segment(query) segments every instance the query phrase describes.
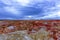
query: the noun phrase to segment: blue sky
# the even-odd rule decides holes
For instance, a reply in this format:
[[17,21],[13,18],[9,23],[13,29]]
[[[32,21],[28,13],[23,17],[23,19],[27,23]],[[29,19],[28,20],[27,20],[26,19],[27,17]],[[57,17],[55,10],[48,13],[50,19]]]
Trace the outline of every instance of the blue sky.
[[56,0],[36,0],[38,1],[34,0],[0,0],[0,20],[4,19],[13,20],[33,20],[31,19],[35,20],[39,20],[44,19],[42,20],[50,19],[48,20],[53,19],[55,20],[56,19],[60,19],[60,2],[59,4],[60,1]]

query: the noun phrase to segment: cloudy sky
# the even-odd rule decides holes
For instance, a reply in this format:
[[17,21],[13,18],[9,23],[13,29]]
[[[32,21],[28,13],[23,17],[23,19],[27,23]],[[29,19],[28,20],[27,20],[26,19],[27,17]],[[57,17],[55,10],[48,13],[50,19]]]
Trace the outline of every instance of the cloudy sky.
[[39,20],[44,19],[42,20],[49,19],[47,20],[53,19],[51,20],[55,19],[53,20],[58,19],[60,19],[60,1],[58,0],[0,0],[0,20],[4,19],[15,20],[33,20],[31,19],[35,20]]

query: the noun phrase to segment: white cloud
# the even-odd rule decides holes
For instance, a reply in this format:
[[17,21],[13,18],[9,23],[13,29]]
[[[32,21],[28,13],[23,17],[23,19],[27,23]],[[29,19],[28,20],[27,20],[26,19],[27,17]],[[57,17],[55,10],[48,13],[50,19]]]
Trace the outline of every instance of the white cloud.
[[12,7],[11,7],[7,6],[9,7],[4,7],[5,11],[15,15],[18,15],[22,13],[20,12],[19,14],[19,12],[16,8]]
[[[18,15],[17,17],[19,17],[22,14],[22,12],[18,10],[18,8],[14,7],[18,5],[21,5],[21,6],[18,6],[20,8],[21,6],[27,6],[28,4],[30,4],[31,1],[31,5],[33,5],[32,2],[34,3],[36,2],[36,0],[34,1],[34,0],[1,0],[4,3],[8,5],[12,5],[12,6],[7,6],[7,7],[4,7],[4,9],[7,12],[11,13],[11,14]],[[41,17],[38,17],[39,15],[37,16],[32,15],[32,16],[28,16],[26,15],[24,18],[24,19],[50,19],[50,18],[56,18],[56,17],[60,17],[60,3],[56,3],[56,7],[52,7],[50,9],[49,8],[44,11],[48,10],[48,12],[44,13],[46,15]],[[37,2],[43,2],[44,0],[37,0]],[[13,19],[13,18],[6,18],[6,19]],[[46,1],[52,1],[52,0],[46,0]],[[17,4],[15,5],[15,3]],[[4,19],[4,18],[1,18]],[[23,15],[25,15],[23,14]],[[41,5],[40,5],[41,6]],[[49,9],[49,10],[48,10]]]
[[30,2],[30,0],[13,0],[17,2],[15,3],[17,3],[22,6],[27,6]]
[[31,1],[29,0],[0,0],[2,2],[7,5],[11,6],[15,5],[26,6],[29,4],[30,4]]
[[27,16],[24,16],[23,19],[28,19],[26,20],[33,19],[33,16],[29,16],[31,15]]
[[51,13],[45,16],[39,18],[42,19],[57,19],[57,16],[60,20],[60,11],[54,11],[56,12],[51,12]]
[[7,5],[12,5],[11,0],[0,0],[2,2]]
[[58,10],[59,11],[55,11],[48,13],[49,14],[41,17],[38,16],[40,15],[35,16],[31,15],[33,16],[27,16],[23,18],[26,19],[31,20],[29,19],[38,20],[44,19],[43,20],[47,19],[51,20],[50,19],[54,20],[52,19],[60,19],[60,11]]
[[34,17],[32,16],[26,16],[24,17],[30,18]]

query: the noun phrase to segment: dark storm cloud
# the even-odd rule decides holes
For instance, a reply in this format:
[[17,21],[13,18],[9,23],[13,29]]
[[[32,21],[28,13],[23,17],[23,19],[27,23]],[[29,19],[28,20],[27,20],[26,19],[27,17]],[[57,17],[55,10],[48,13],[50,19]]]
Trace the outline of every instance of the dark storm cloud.
[[[38,15],[39,13],[43,13],[44,11],[43,12],[42,8],[38,8],[32,7],[25,7],[20,10],[21,12],[22,10],[22,14],[25,15]],[[42,15],[43,14],[41,14],[41,15]]]

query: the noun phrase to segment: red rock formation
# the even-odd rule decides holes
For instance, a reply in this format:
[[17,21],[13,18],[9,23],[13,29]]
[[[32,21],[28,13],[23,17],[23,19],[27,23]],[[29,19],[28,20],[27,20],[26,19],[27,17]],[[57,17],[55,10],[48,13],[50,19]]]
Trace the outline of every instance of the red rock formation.
[[[8,33],[16,31],[24,30],[28,30],[28,33],[32,33],[32,30],[35,30],[36,32],[40,30],[40,28],[46,28],[46,31],[54,32],[53,33],[51,36],[56,40],[58,39],[56,34],[59,32],[60,34],[60,20],[19,20],[21,21],[17,20],[18,21],[10,20],[12,21],[4,20],[6,21],[2,20],[4,21],[0,21],[0,34],[4,33]],[[33,33],[34,33],[34,32],[33,31]]]

